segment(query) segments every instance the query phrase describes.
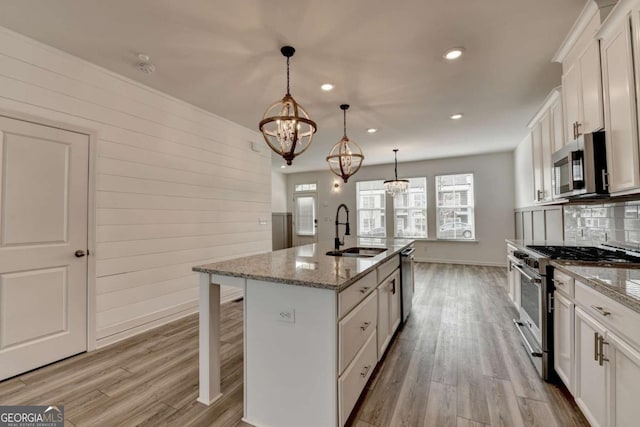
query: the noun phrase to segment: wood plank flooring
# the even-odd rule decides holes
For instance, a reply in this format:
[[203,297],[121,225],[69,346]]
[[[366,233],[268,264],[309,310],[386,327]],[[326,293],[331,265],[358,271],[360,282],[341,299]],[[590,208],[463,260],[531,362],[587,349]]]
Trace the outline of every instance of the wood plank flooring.
[[[391,345],[380,368],[376,370],[348,424],[353,427],[482,426],[584,426],[588,424],[566,391],[541,381],[525,354],[512,327],[511,319],[516,314],[506,295],[506,271],[502,268],[417,263],[416,268],[416,295],[412,314]],[[0,383],[0,405],[25,404],[64,404],[68,426],[222,426],[226,427],[249,426],[241,421],[243,409],[243,370],[242,302],[222,305],[222,399],[210,407],[197,403],[198,385],[198,330],[197,315],[188,317],[95,352],[79,355]]]

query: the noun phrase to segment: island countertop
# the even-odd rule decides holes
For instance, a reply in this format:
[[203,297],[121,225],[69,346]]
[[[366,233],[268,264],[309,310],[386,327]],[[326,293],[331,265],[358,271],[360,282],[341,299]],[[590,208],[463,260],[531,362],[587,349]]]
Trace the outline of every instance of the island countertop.
[[193,267],[193,271],[218,275],[259,280],[341,291],[411,244],[414,239],[351,238],[347,237],[344,248],[355,246],[377,248],[387,248],[384,252],[368,258],[326,256],[327,251],[333,250],[333,241],[322,241],[317,243],[250,256],[212,263]]

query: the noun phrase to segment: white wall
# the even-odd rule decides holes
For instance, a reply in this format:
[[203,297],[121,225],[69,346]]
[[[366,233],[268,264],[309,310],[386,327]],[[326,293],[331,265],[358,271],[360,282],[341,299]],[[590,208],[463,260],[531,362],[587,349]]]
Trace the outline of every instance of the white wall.
[[518,208],[533,206],[533,174],[532,143],[530,134],[529,133],[514,150],[514,166],[515,188],[515,207]]
[[[270,218],[271,202],[270,198],[271,174],[269,152],[257,153],[250,150],[250,141],[261,141],[257,133],[67,54],[0,27],[0,108],[91,130],[97,133],[96,180],[96,246],[94,250],[96,265],[96,335],[100,346],[166,321],[197,310],[198,282],[196,273],[191,272],[192,266],[220,259],[271,250],[271,224],[259,225],[259,218]],[[232,295],[225,291],[222,298]]]
[[[428,188],[428,221],[429,239],[418,242],[417,259],[424,261],[479,264],[477,265],[505,265],[506,238],[514,238],[514,172],[513,151],[483,155],[402,163],[398,165],[399,177],[411,177],[426,176]],[[465,173],[473,172],[475,180],[476,215],[476,242],[455,242],[435,240],[436,221],[434,176],[442,174]],[[364,167],[345,184],[328,170],[315,172],[292,174],[288,175],[288,195],[292,199],[294,184],[317,182],[319,207],[318,222],[319,241],[334,237],[334,224],[336,208],[341,203],[345,203],[349,207],[353,233],[355,234],[356,214],[356,181],[393,178],[393,164]],[[333,183],[340,183],[339,191],[333,191]],[[391,203],[391,198],[387,197],[387,203]]]
[[271,206],[272,212],[276,213],[280,213],[289,212],[287,200],[287,176],[281,173],[273,171],[271,181]]

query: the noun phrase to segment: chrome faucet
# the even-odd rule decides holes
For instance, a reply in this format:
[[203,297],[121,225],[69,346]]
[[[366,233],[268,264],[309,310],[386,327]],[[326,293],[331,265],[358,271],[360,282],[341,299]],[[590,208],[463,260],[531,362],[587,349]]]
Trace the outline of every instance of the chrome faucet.
[[[350,235],[349,214],[348,207],[344,204],[340,204],[337,209],[336,213],[335,226],[335,233],[334,246],[336,251],[339,250],[340,246],[344,244],[344,236],[342,241],[340,240],[339,235],[339,225],[345,225],[345,236]],[[345,223],[339,223],[339,213],[341,208],[345,209],[347,218]]]

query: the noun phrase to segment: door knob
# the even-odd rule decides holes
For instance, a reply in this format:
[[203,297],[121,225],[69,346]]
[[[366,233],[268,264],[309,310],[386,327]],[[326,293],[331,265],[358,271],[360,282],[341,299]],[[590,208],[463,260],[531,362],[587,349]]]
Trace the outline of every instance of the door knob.
[[84,257],[86,254],[84,250],[79,250],[75,251],[75,256],[79,258],[82,257]]

